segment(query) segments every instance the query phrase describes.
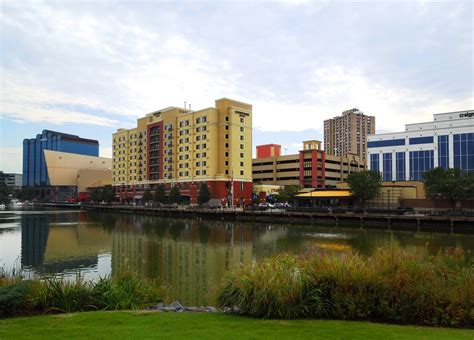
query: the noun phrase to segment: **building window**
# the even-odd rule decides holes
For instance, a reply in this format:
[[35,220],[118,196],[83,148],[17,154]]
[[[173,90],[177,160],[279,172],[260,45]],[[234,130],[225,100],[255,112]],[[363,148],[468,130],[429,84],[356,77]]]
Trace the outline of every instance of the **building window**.
[[197,127],[196,130],[197,133],[200,132],[201,128],[199,127]]
[[379,154],[371,154],[370,157],[370,170],[372,171],[379,172]]
[[229,130],[229,126],[227,125],[225,125],[225,130]]
[[227,161],[225,161],[225,166],[228,166],[229,164],[229,162]]
[[203,149],[207,147],[207,144],[205,143],[203,143],[202,146]]
[[244,153],[240,153],[240,157],[243,158],[244,157]]
[[202,166],[206,166],[207,162],[206,164],[206,161],[203,161],[202,164]]
[[449,138],[446,134],[442,136],[438,136],[438,166],[444,168],[444,169],[448,169],[449,165]]
[[202,170],[202,175],[206,175],[206,170]]
[[244,175],[244,171],[242,169],[240,172],[241,177],[242,176]]
[[196,173],[197,176],[201,175],[200,174],[200,170],[197,170]]
[[396,155],[396,180],[399,181],[405,181],[406,179],[406,169],[405,156],[405,152],[397,152]]
[[200,136],[196,136],[196,141],[200,141]]
[[240,166],[243,167],[244,166],[244,162],[240,162]]
[[227,170],[225,170],[225,174],[228,175],[229,173],[229,171]]
[[228,122],[229,120],[229,116],[225,116],[225,121]]
[[242,144],[240,144],[240,149],[244,149],[244,145]]
[[242,116],[240,119],[240,123],[244,123],[244,119]]
[[229,143],[225,143],[225,148],[228,148],[229,147]]
[[240,127],[240,131],[243,132],[244,131],[244,127]]
[[242,134],[240,137],[241,142],[242,141],[244,140],[244,136]]
[[229,153],[227,152],[225,152],[225,157],[229,157]]
[[207,116],[203,116],[202,118],[202,122],[204,123],[207,122]]
[[206,152],[203,152],[202,155],[203,158],[206,157]]
[[386,181],[391,181],[392,179],[392,153],[383,153],[383,180]]
[[426,150],[424,151],[412,151],[409,153],[410,161],[409,159],[410,165],[410,180],[414,180],[419,181],[423,180],[423,176],[425,172],[430,170],[434,168],[434,150]]
[[200,116],[199,118],[198,116],[196,119],[196,124],[200,124],[201,120]]
[[453,135],[453,147],[454,163],[454,167],[462,169],[469,171],[474,171],[474,133],[466,133],[462,134],[457,134]]
[[225,138],[228,139],[229,139],[229,134],[225,134]]

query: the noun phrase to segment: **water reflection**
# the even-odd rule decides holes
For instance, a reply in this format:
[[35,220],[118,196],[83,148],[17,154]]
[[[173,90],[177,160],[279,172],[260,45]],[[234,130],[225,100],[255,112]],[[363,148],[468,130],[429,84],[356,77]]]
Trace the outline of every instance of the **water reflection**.
[[409,252],[427,252],[434,253],[444,248],[458,246],[470,251],[474,250],[474,236],[408,232],[396,232],[351,228],[293,225],[190,220],[127,215],[59,211],[59,212],[0,214],[0,264],[12,265],[12,258],[21,258],[21,267],[36,274],[50,274],[74,277],[78,273],[87,278],[94,278],[108,274],[116,275],[131,272],[141,277],[154,279],[169,288],[169,297],[190,305],[215,304],[215,292],[223,277],[231,270],[278,252],[289,252],[300,254],[311,252],[344,252],[355,250],[368,255],[379,247],[387,247],[394,241]]

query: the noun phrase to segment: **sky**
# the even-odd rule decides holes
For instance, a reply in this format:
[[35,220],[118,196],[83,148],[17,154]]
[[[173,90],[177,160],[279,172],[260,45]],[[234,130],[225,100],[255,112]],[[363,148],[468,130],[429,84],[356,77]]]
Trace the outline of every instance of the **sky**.
[[431,120],[433,113],[474,109],[473,2],[389,1],[356,2],[352,1],[173,1],[43,1],[1,0],[0,32],[0,171],[21,172],[22,139],[33,137],[45,128],[99,140],[101,156],[111,157],[112,134],[118,128],[132,128],[139,116],[170,106],[183,106],[185,101],[197,109],[213,106],[216,99],[226,97],[253,104],[253,144],[279,143],[287,154],[297,152],[305,139],[323,139],[323,121],[355,106],[366,114],[376,116],[376,132],[404,131],[404,124]]

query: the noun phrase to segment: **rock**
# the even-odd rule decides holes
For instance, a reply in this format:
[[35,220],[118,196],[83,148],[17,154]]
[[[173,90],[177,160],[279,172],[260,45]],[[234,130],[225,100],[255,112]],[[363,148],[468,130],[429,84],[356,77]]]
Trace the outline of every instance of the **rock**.
[[174,308],[178,311],[184,311],[185,309],[186,308],[177,301],[173,301],[169,306],[169,307],[173,307]]
[[217,309],[214,307],[210,306],[206,306],[205,309],[207,312],[211,312],[213,313],[217,312]]

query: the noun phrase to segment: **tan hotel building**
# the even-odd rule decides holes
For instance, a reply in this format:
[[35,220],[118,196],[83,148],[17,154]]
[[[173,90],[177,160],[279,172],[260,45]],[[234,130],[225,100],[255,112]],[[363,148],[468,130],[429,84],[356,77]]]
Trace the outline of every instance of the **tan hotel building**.
[[233,199],[233,204],[250,204],[252,197],[252,105],[229,99],[223,98],[215,101],[215,106],[195,111],[186,108],[170,107],[150,113],[137,120],[137,127],[129,130],[119,129],[113,136],[113,183],[121,200],[129,200],[140,197],[145,188],[153,189],[159,184],[164,184],[168,190],[174,185],[178,185],[183,196],[188,196],[191,203],[196,203],[200,185],[205,182],[208,186],[214,203],[226,204]]
[[279,155],[271,157],[258,158],[252,159],[252,164],[253,180],[254,184],[279,185],[279,186],[292,185],[296,185],[305,188],[335,188],[337,183],[343,182],[351,172],[359,171],[366,169],[366,163],[354,154],[347,157],[328,155],[321,147],[321,142],[316,140],[303,142],[303,149],[296,154],[286,155]]

